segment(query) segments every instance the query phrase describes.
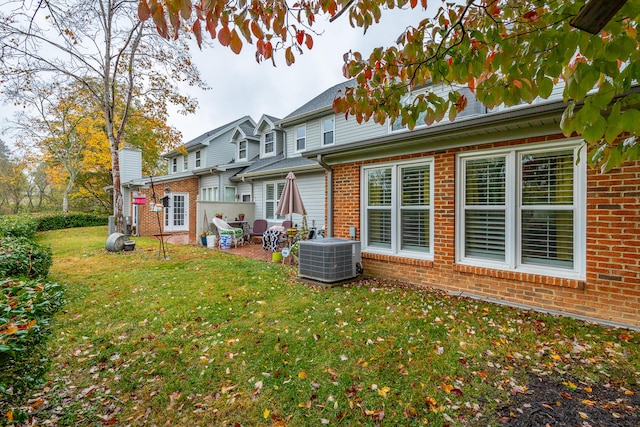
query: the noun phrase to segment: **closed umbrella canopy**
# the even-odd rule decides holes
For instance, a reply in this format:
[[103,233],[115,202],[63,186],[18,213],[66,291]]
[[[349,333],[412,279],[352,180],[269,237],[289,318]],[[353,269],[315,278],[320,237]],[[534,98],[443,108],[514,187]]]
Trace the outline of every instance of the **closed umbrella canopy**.
[[297,213],[301,215],[306,215],[306,211],[303,204],[295,179],[293,172],[289,172],[286,178],[285,185],[283,189],[282,194],[276,209],[276,214],[284,216],[289,215],[290,217],[293,213]]

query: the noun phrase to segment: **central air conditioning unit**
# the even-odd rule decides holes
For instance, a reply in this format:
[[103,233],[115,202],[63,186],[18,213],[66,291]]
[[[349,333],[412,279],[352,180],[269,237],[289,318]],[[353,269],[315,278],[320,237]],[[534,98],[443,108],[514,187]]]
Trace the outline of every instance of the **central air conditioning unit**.
[[299,242],[299,276],[323,282],[330,283],[353,278],[362,273],[361,245],[360,241],[332,238],[304,240]]

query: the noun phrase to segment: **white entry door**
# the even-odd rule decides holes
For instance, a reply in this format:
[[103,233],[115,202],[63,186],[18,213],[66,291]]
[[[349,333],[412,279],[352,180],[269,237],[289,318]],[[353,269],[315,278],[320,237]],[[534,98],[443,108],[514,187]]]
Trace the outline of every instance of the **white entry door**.
[[188,212],[189,214],[189,208],[188,193],[170,193],[169,206],[165,210],[165,231],[187,231],[189,223]]

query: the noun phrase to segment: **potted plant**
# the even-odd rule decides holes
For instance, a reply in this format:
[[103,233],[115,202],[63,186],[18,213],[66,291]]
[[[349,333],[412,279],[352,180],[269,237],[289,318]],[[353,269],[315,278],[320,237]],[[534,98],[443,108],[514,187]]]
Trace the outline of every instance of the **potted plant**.
[[222,213],[216,213],[214,214],[216,218],[222,219],[223,215]]
[[240,221],[244,221],[245,215],[244,213],[238,213],[238,220]]
[[201,240],[202,245],[205,246],[207,245],[207,232],[201,232],[199,236]]

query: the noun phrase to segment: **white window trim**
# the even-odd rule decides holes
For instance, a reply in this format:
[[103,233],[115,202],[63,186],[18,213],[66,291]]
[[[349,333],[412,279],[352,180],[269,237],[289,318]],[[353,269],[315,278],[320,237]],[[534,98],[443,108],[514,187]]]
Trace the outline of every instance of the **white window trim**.
[[[294,132],[294,150],[297,154],[301,152],[306,151],[307,141],[307,133],[306,124],[303,124],[303,125],[295,127]],[[298,142],[300,139],[304,139],[305,143],[304,148],[300,149],[298,147]],[[303,128],[304,132],[304,138],[300,138],[298,136],[298,130]]]
[[198,168],[202,166],[202,153],[199,149],[198,151],[196,151],[194,155],[195,157],[195,168]]
[[[321,146],[325,147],[335,145],[336,141],[335,122],[336,122],[335,117],[335,115],[331,116],[327,116],[322,118],[321,121]],[[333,142],[329,144],[325,144],[325,133],[329,132],[330,131],[331,131],[333,136],[332,141]],[[328,119],[332,119],[333,126],[331,130],[329,130],[325,129],[325,121]]]
[[[362,246],[362,250],[371,253],[390,255],[416,259],[433,260],[434,256],[434,157],[425,157],[417,160],[397,162],[377,163],[364,166],[361,169],[361,176],[360,180],[362,192],[360,213],[361,212],[360,222],[362,229],[361,234]],[[408,250],[402,250],[400,246],[401,224],[400,220],[401,210],[401,205],[398,201],[402,183],[398,178],[398,172],[400,168],[414,165],[429,165],[430,169],[430,205],[429,232],[429,248],[428,252],[423,252]],[[391,168],[392,172],[391,176],[392,180],[391,185],[393,189],[391,204],[391,216],[392,232],[391,247],[390,249],[367,245],[368,228],[367,215],[368,186],[366,179],[367,171],[375,169],[382,169],[384,168]]]
[[[265,133],[262,137],[261,152],[262,150],[262,157],[268,157],[275,156],[276,154],[276,148],[277,136],[275,132],[276,131],[270,131]],[[269,133],[273,135],[273,150],[269,152],[266,151],[266,137]]]
[[189,159],[188,154],[185,154],[183,157],[183,171],[187,171],[189,168]]
[[[237,191],[237,187],[233,186],[225,186],[224,189],[224,197],[222,201],[229,202],[233,202],[237,200],[237,195],[238,195]],[[229,189],[233,189],[234,191],[234,196],[233,200],[226,200],[227,190]]]
[[[278,196],[278,185],[281,184],[284,186],[285,182],[284,180],[279,180],[277,181],[272,181],[264,182],[263,187],[263,213],[264,219],[271,220],[279,220],[283,218],[279,216],[275,212],[280,199]],[[273,200],[267,199],[267,185],[274,185],[274,193],[275,197],[274,204],[274,213],[273,217],[267,217],[267,203]]]
[[[239,140],[237,146],[237,158],[239,162],[246,162],[248,159],[248,141],[246,140]],[[244,142],[245,144],[244,150],[241,149],[241,143]],[[241,157],[241,152],[244,152],[244,157]]]
[[[172,192],[170,196],[170,206],[165,209],[165,231],[185,231],[189,230],[189,193],[174,193]],[[184,222],[183,226],[174,226],[173,224],[175,204],[175,196],[184,196],[185,203]]]
[[171,173],[177,173],[178,171],[178,169],[177,158],[175,157],[171,159]]
[[[245,202],[251,202],[252,200],[251,193],[241,193],[240,196],[240,201]],[[244,201],[246,195],[248,199],[248,200]]]
[[[520,272],[524,273],[581,280],[586,279],[586,216],[587,181],[586,162],[583,155],[579,164],[574,164],[574,207],[576,211],[573,232],[574,265],[572,270],[549,266],[520,264],[520,251],[521,231],[519,225],[521,208],[518,196],[520,192],[521,172],[519,157],[522,153],[533,153],[559,151],[573,149],[575,153],[582,147],[582,140],[571,139],[563,142],[540,144],[530,144],[501,149],[486,150],[457,154],[456,159],[456,229],[455,233],[456,263],[473,266]],[[505,155],[507,159],[506,206],[506,219],[505,232],[506,236],[515,236],[515,238],[507,238],[505,242],[505,262],[469,257],[464,257],[464,204],[465,200],[464,189],[465,171],[463,159],[476,158],[485,158],[500,155]]]

